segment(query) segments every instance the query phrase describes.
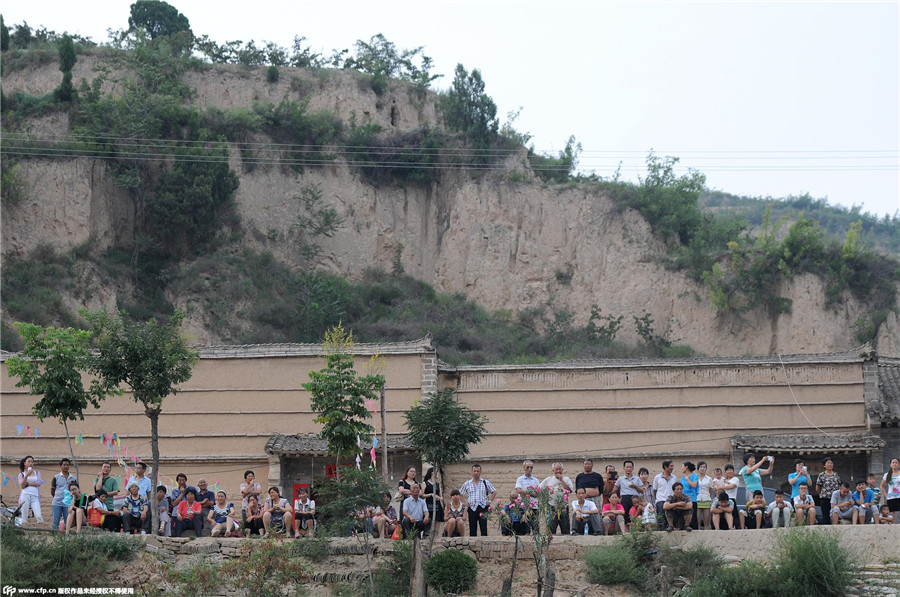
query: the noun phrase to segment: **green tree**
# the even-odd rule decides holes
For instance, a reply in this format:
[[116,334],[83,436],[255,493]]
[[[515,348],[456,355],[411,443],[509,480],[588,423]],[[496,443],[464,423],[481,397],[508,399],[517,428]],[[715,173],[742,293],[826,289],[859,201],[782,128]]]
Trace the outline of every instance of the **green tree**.
[[639,210],[651,225],[654,231],[668,241],[673,239],[687,245],[700,226],[702,219],[699,203],[700,194],[705,190],[706,179],[703,174],[691,169],[683,176],[676,176],[675,167],[680,159],[675,157],[660,158],[651,153],[647,159],[648,175],[643,179],[632,202],[632,206]]
[[450,90],[442,97],[441,105],[447,127],[463,134],[468,142],[477,148],[485,148],[490,146],[498,131],[497,107],[492,98],[484,93],[485,85],[479,70],[475,69],[469,74],[462,64],[458,64],[455,71],[455,76]]
[[146,230],[156,244],[171,253],[180,254],[194,252],[210,242],[223,222],[237,217],[232,198],[239,185],[239,179],[227,162],[228,150],[223,146],[215,146],[210,148],[198,147],[181,148],[177,151],[174,166],[160,177],[158,191],[146,202]]
[[[158,425],[163,401],[167,396],[177,394],[178,386],[191,378],[193,367],[199,357],[198,353],[188,347],[178,330],[185,314],[178,309],[166,323],[159,323],[155,318],[145,322],[133,322],[122,312],[112,316],[103,311],[81,312],[91,325],[94,333],[96,350],[90,360],[89,370],[100,378],[106,387],[118,387],[124,384],[130,388],[133,400],[143,405],[145,414],[151,421],[151,446],[153,462],[152,487],[158,487],[159,454]],[[155,489],[151,494],[152,529],[158,528],[158,510]]]
[[62,83],[56,91],[56,95],[59,100],[68,102],[72,100],[74,88],[72,82],[72,70],[77,60],[75,48],[72,38],[68,35],[64,35],[58,44],[59,68],[63,75]]
[[446,389],[436,393],[430,393],[418,404],[404,412],[407,430],[407,436],[414,449],[422,455],[424,461],[431,463],[436,468],[438,485],[442,479],[444,466],[462,461],[468,456],[470,446],[481,442],[486,434],[487,418],[480,413],[472,410],[459,402],[453,389]]
[[314,422],[324,424],[319,437],[328,441],[328,453],[335,457],[339,469],[341,455],[356,452],[359,440],[369,440],[375,428],[364,421],[372,416],[365,406],[365,399],[375,400],[385,381],[382,375],[373,374],[357,377],[350,351],[353,346],[353,335],[340,324],[325,332],[324,345],[326,368],[308,373],[311,381],[303,384],[303,388],[311,393],[311,409],[318,414]]
[[[344,61],[343,68],[359,70],[373,77],[372,84],[376,93],[381,94],[386,88],[388,78],[396,78],[412,82],[427,90],[429,83],[441,75],[431,75],[430,70],[433,65],[432,59],[423,54],[423,46],[412,49],[398,50],[393,42],[388,41],[382,33],[371,37],[368,43],[357,39],[356,46],[356,55]],[[420,58],[421,66],[416,66],[414,59]]]
[[41,421],[47,418],[57,418],[64,426],[71,456],[78,477],[78,464],[75,457],[67,424],[69,420],[84,420],[83,412],[90,405],[96,408],[107,395],[116,393],[115,388],[98,379],[93,381],[88,388],[84,387],[82,372],[88,370],[90,359],[90,344],[91,332],[69,328],[42,327],[34,324],[16,322],[14,326],[24,341],[23,357],[14,356],[7,359],[9,377],[19,377],[16,387],[28,386],[30,394],[43,396],[32,408],[33,414]]
[[130,15],[128,20],[129,31],[142,30],[148,34],[152,40],[163,36],[171,36],[180,32],[186,32],[193,36],[190,27],[189,20],[174,7],[166,2],[159,0],[139,0],[130,6]]
[[9,49],[10,35],[9,28],[5,24],[2,15],[0,15],[0,51],[6,51]]

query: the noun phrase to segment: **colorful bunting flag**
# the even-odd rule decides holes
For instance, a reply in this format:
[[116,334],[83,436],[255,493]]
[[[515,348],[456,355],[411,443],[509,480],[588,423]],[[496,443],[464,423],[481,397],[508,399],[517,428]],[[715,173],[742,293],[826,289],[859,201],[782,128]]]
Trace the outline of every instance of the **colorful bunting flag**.
[[25,427],[26,426],[17,424],[16,427],[17,431],[17,435],[21,436],[21,435],[25,428]]
[[379,441],[380,440],[376,437],[374,437],[373,440],[373,448],[377,448]]
[[35,437],[39,437],[39,432],[37,428],[35,428],[34,431]]
[[27,438],[28,437],[30,437],[31,431],[30,425],[29,427],[27,424],[25,430]]
[[375,447],[372,447],[370,452],[371,458],[373,465],[376,461],[376,452]]
[[358,470],[361,470],[361,456],[358,454],[356,457],[356,466]]

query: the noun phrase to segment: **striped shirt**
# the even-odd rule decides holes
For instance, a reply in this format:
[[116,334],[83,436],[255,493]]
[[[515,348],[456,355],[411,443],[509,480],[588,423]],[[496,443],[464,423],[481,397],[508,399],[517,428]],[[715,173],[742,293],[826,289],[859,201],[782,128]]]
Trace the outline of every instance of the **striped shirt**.
[[463,484],[459,492],[468,496],[468,504],[470,509],[475,510],[478,506],[486,507],[489,495],[497,491],[490,482],[484,479],[480,479],[477,483],[471,479]]

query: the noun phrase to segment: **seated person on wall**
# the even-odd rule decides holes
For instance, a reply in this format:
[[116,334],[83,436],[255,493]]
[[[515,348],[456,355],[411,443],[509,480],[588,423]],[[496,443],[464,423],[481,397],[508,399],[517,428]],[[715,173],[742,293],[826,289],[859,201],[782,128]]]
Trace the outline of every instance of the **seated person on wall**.
[[261,484],[255,480],[255,473],[251,469],[244,472],[244,483],[241,483],[240,488],[242,499],[242,518],[245,518],[245,513],[249,505],[249,496],[255,496],[257,500],[257,505],[259,505],[262,492]]
[[642,496],[643,512],[641,519],[641,523],[646,526],[654,525],[658,525],[658,515],[655,508],[655,504],[653,500],[649,500],[645,497]]
[[135,534],[139,531],[143,534],[147,534],[143,529],[145,520],[150,516],[149,511],[149,505],[148,501],[144,495],[140,493],[140,488],[138,483],[131,482],[127,488],[127,494],[122,509],[122,520],[125,533]]
[[775,498],[773,502],[769,504],[766,513],[766,519],[773,529],[779,527],[786,528],[791,526],[793,517],[793,509],[790,503],[784,499],[784,493],[780,490],[775,491]]
[[354,521],[352,525],[350,526],[348,535],[353,536],[359,533],[365,533],[374,534],[373,508],[369,506],[365,506],[353,512],[352,516]]
[[735,529],[734,522],[734,513],[736,509],[735,501],[730,498],[726,490],[720,490],[716,498],[712,501],[710,511],[714,530],[722,530],[722,524],[727,525],[727,529],[731,530]]
[[[106,491],[102,489],[96,494],[95,498],[91,504],[91,508],[96,509],[103,517],[100,527],[106,530],[110,530],[117,533],[121,526],[121,522],[122,514],[120,510],[112,510],[108,508],[107,501],[108,495]],[[115,518],[116,524],[108,524],[109,518]]]
[[240,536],[240,525],[237,520],[238,516],[233,503],[226,502],[227,496],[225,492],[220,490],[216,495],[216,500],[207,516],[207,520],[212,527],[211,536],[215,537],[220,535],[225,536]]
[[764,515],[767,508],[762,490],[757,489],[753,491],[751,500],[747,503],[745,511],[740,511],[740,515],[743,519],[742,528],[747,529],[761,529],[765,527],[765,519]]
[[451,491],[450,500],[445,506],[445,536],[449,537],[458,536],[460,537],[465,536],[465,529],[468,523],[468,509],[462,501],[460,491],[455,489]]
[[425,500],[420,497],[421,491],[418,483],[413,483],[410,489],[410,496],[403,501],[401,526],[403,531],[404,537],[409,537],[411,532],[418,533],[420,537],[424,537],[427,533],[431,522]]
[[163,536],[170,537],[172,532],[172,526],[171,521],[169,499],[166,494],[166,488],[163,484],[157,487],[157,500],[159,515],[159,523],[158,534]]
[[293,514],[290,503],[285,499],[280,496],[280,492],[278,488],[273,486],[269,488],[268,493],[269,497],[265,501],[263,512],[263,522],[266,534],[279,533],[287,533],[292,528],[293,518]]
[[[638,524],[643,526],[643,514],[648,502],[646,500],[642,494],[633,499],[632,504],[633,504],[628,513],[628,517],[631,521],[631,525]],[[655,516],[653,520],[655,524]]]
[[176,474],[176,487],[172,489],[170,503],[170,512],[174,512],[180,503],[185,500],[185,492],[189,489],[193,489],[196,493],[196,488],[188,484],[186,474],[182,473]]
[[798,488],[798,495],[793,500],[793,505],[796,516],[797,525],[807,525],[812,526],[816,524],[816,506],[814,498],[808,493],[809,488],[806,482],[800,482]]
[[880,524],[895,524],[895,517],[893,512],[891,512],[888,505],[884,503],[881,507],[877,523]]
[[858,480],[856,487],[856,491],[852,494],[852,498],[857,509],[857,517],[854,519],[853,524],[864,524],[870,522],[877,523],[878,515],[878,508],[873,491],[867,487],[866,481]]
[[65,534],[68,535],[74,524],[77,533],[80,533],[82,527],[86,519],[87,509],[90,499],[88,495],[82,493],[77,482],[71,481],[68,486],[68,490],[72,497],[72,502],[69,507],[65,530]]
[[602,512],[602,520],[604,531],[606,535],[614,535],[617,529],[623,534],[627,534],[627,529],[625,523],[625,510],[621,503],[621,496],[617,493],[610,493],[609,500],[603,507]]
[[256,535],[265,536],[265,528],[263,522],[263,513],[258,499],[256,495],[249,495],[247,499],[248,506],[244,512],[244,529],[243,533],[246,538],[252,535]]
[[391,539],[394,532],[398,524],[398,520],[396,510],[392,503],[390,492],[384,492],[382,496],[382,504],[376,507],[372,513],[372,520],[374,529],[376,536],[385,539]]
[[690,498],[684,494],[683,485],[679,482],[675,482],[672,486],[672,494],[666,500],[663,507],[667,522],[666,532],[670,532],[676,529],[680,530],[691,531],[690,523],[692,518],[693,508]]
[[180,502],[175,511],[174,535],[179,538],[185,530],[193,529],[196,537],[198,538],[202,536],[203,521],[202,520],[202,508],[196,498],[196,491],[192,488],[188,488],[185,492],[184,500]]
[[293,526],[295,537],[299,538],[301,536],[300,529],[302,528],[305,532],[304,534],[310,537],[314,536],[315,522],[315,501],[309,498],[307,489],[301,487],[298,492],[298,499],[294,500],[294,517]]
[[601,530],[593,528],[593,520],[599,515],[599,511],[596,505],[593,501],[586,498],[586,491],[584,487],[579,487],[576,491],[576,499],[572,502],[573,514],[571,528],[572,528],[571,535],[580,535],[589,533],[594,534],[599,534]]
[[527,518],[528,507],[525,505],[529,502],[524,502],[515,489],[509,496],[509,503],[503,509],[503,515],[500,522],[501,530],[501,534],[505,536],[520,535],[528,535],[532,531]]
[[841,482],[838,490],[833,492],[830,503],[831,507],[831,524],[836,525],[840,524],[840,520],[847,520],[853,523],[856,519],[858,512],[850,492],[849,483],[845,482]]

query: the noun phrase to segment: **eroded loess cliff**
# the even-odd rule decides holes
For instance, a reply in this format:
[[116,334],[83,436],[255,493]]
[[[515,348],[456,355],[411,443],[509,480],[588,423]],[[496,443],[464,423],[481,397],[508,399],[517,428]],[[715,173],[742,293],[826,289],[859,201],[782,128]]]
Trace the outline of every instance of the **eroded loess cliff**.
[[[475,172],[449,168],[441,171],[439,182],[371,185],[359,171],[340,160],[298,172],[272,164],[244,165],[240,151],[231,151],[232,167],[241,175],[236,200],[244,233],[240,244],[269,251],[288,265],[303,266],[289,238],[303,212],[297,197],[310,185],[319,185],[325,204],[335,208],[343,220],[332,238],[322,238],[315,267],[352,278],[374,265],[389,271],[398,257],[405,272],[443,291],[458,292],[488,308],[517,312],[536,306],[571,311],[577,324],[586,322],[595,303],[607,314],[626,316],[652,314],[657,334],[710,355],[824,352],[850,349],[858,344],[855,325],[868,308],[847,293],[836,305],[826,308],[824,282],[810,273],[783,283],[780,295],[792,300],[791,313],[775,315],[762,308],[740,315],[717,316],[704,288],[660,264],[665,247],[638,212],[620,208],[613,199],[587,184],[576,187],[550,186],[529,174],[523,152],[507,159],[510,170]],[[130,244],[134,212],[128,193],[113,183],[103,160],[80,157],[65,159],[22,159],[20,168],[27,186],[26,198],[14,206],[3,205],[2,254],[26,254],[43,243],[64,250],[88,243],[98,250]],[[378,123],[384,131],[404,132],[441,125],[433,96],[419,97],[412,87],[395,81],[382,96],[375,94],[365,77],[348,72],[285,69],[278,83],[266,83],[264,69],[212,67],[184,75],[198,105],[230,109],[287,98],[308,101],[310,110],[328,109],[345,122],[355,118]],[[8,73],[3,80],[4,92],[48,93],[59,83],[55,63]],[[170,297],[171,302],[188,307],[188,323],[198,340],[212,343],[220,340],[191,295]],[[60,113],[23,123],[21,129],[46,136],[68,133],[68,116]],[[900,325],[893,312],[881,327],[876,341],[880,354],[900,354]],[[75,80],[93,78],[100,56],[81,56],[74,71]],[[126,286],[94,289],[86,294],[106,297],[101,303],[115,303],[116,294],[128,291]],[[624,325],[618,339],[634,343],[639,339],[632,326]],[[96,296],[69,298],[70,302],[96,305]],[[510,182],[512,169],[526,172]]]

